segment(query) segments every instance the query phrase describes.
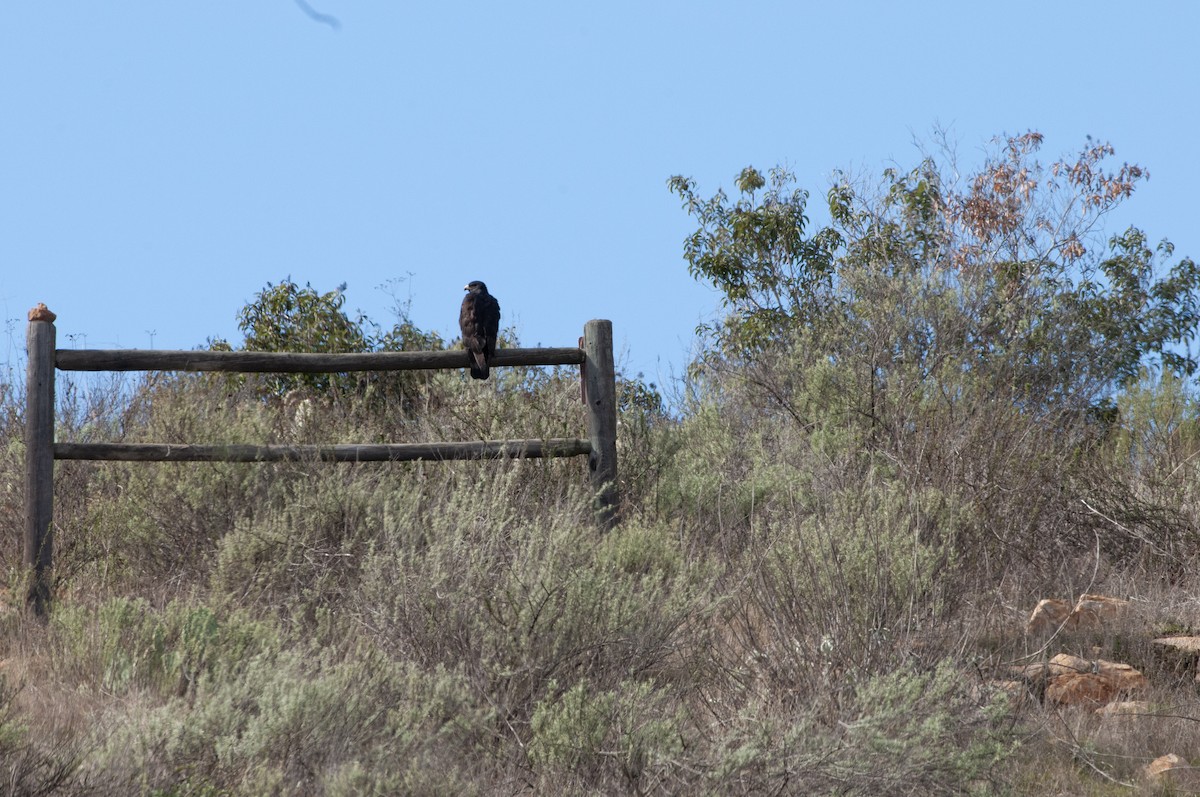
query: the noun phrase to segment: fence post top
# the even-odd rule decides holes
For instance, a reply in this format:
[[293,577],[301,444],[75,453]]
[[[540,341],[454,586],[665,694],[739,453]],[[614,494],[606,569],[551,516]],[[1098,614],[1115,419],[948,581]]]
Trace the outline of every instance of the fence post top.
[[28,313],[28,319],[30,322],[37,321],[42,321],[53,322],[56,318],[56,314],[51,311],[44,303],[39,302],[36,306],[30,309]]

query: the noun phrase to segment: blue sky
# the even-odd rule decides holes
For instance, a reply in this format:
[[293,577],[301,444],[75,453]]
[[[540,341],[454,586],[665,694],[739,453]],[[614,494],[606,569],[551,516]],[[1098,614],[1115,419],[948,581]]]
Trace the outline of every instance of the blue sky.
[[819,201],[835,168],[875,175],[888,165],[913,166],[920,157],[912,142],[945,127],[970,163],[993,135],[1037,129],[1046,135],[1045,160],[1078,150],[1087,134],[1112,142],[1118,159],[1141,163],[1152,175],[1121,217],[1177,244],[1177,254],[1200,257],[1197,193],[1200,189],[1200,77],[1195,50],[1200,2],[829,3],[694,2],[496,3],[308,0],[339,26],[316,21],[294,0],[9,2],[0,21],[0,301],[8,361],[23,348],[25,312],[40,300],[57,313],[60,347],[194,348],[214,336],[240,342],[235,313],[265,285],[288,277],[326,291],[348,282],[347,305],[388,326],[396,298],[409,302],[417,325],[453,337],[463,284],[485,279],[525,345],[572,345],[588,318],[611,318],[624,368],[661,383],[685,367],[696,325],[717,313],[717,296],[688,277],[680,243],[692,226],[665,184],[671,174],[691,175],[705,194],[726,187],[743,166],[789,165]]

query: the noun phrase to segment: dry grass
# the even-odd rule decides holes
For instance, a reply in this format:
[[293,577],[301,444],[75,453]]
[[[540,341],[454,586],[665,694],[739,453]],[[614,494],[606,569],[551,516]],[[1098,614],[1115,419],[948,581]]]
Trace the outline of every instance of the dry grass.
[[[960,489],[963,470],[929,481],[860,455],[853,434],[773,426],[699,406],[672,422],[634,405],[621,418],[626,523],[606,537],[595,532],[581,464],[572,461],[371,465],[59,465],[56,487],[57,605],[45,627],[12,610],[0,616],[0,766],[10,794],[802,794],[1096,794],[1155,793],[1139,773],[1158,754],[1196,750],[1200,728],[1194,672],[1175,669],[1149,642],[1155,632],[1200,627],[1195,568],[1181,566],[1184,532],[1142,516],[1137,533],[1160,533],[1155,546],[1117,543],[1113,518],[1107,541],[1097,532],[1028,557],[1029,546],[1071,517],[1062,507],[1041,506],[1036,524],[1005,530],[984,525],[1020,515],[1020,505],[976,507]],[[161,377],[92,396],[81,390],[60,423],[60,437],[177,441],[401,440],[574,434],[581,419],[573,380],[530,373],[497,389],[448,378],[428,385],[419,410],[363,404],[350,395],[314,401],[302,428],[286,403],[260,399],[253,385]],[[1047,708],[990,686],[1013,666],[1062,651],[1129,661],[1151,678],[1147,713],[1102,719],[1089,711]],[[1134,610],[1097,633],[1061,634],[1045,650],[1022,634],[1025,615],[1040,596],[1074,597],[1085,590],[1128,597]],[[8,402],[0,446],[6,485],[20,474],[19,406]],[[1184,483],[1158,483],[1141,493],[1145,506],[1188,506]],[[20,553],[12,534],[0,546],[0,563],[15,585]],[[1017,486],[1025,446],[993,468]],[[956,442],[931,438],[912,455],[913,467]],[[0,521],[19,529],[19,509],[9,489]],[[996,501],[1050,499],[998,490]],[[1171,558],[1155,553],[1169,537]]]

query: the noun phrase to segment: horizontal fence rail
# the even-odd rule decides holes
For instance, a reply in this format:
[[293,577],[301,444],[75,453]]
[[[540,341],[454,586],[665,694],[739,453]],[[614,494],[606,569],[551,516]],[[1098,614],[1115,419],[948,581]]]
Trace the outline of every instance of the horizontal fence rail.
[[[54,352],[57,369],[68,371],[213,371],[255,373],[334,373],[360,371],[431,370],[469,367],[469,355],[465,350],[443,351],[346,353],[337,354],[233,351],[107,350],[81,350],[59,349]],[[578,365],[585,361],[585,354],[579,347],[558,348],[522,348],[498,349],[488,363],[492,366]]]
[[337,373],[367,371],[466,369],[471,363],[466,351],[343,353],[339,354],[227,351],[101,350],[56,349],[55,315],[41,304],[29,312],[26,423],[25,525],[23,563],[27,573],[26,603],[36,615],[45,619],[50,606],[52,581],[54,460],[92,460],[146,462],[276,462],[280,461],[389,462],[424,460],[482,460],[586,456],[589,475],[596,497],[597,516],[603,528],[611,528],[617,521],[616,390],[611,321],[596,319],[587,322],[578,347],[500,349],[488,360],[491,367],[579,365],[588,436],[584,439],[564,438],[394,444],[269,445],[228,444],[92,443],[54,442],[55,371],[210,371],[252,373]]
[[592,445],[588,439],[552,438],[544,440],[494,440],[490,441],[396,444],[280,445],[105,444],[101,443],[56,443],[53,449],[54,458],[60,460],[146,461],[177,462],[267,462],[290,461],[371,462],[566,457],[592,454]]

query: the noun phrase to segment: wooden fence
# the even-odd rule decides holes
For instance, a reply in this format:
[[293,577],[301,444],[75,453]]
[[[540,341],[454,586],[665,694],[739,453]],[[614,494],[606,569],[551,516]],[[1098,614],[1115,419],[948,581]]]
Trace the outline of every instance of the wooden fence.
[[341,354],[131,350],[56,350],[55,315],[40,304],[29,313],[26,424],[26,518],[23,561],[28,575],[27,604],[39,617],[47,613],[51,596],[53,541],[52,533],[54,460],[270,462],[285,460],[317,460],[343,462],[482,459],[586,456],[601,525],[608,529],[617,521],[616,398],[611,321],[589,320],[577,348],[499,349],[489,363],[494,367],[521,365],[579,365],[587,417],[587,438],[470,441],[407,444],[275,445],[233,445],[61,443],[54,442],[55,370],[74,371],[203,371],[295,373],[326,373],[465,368],[469,365],[466,351],[357,353]]

